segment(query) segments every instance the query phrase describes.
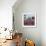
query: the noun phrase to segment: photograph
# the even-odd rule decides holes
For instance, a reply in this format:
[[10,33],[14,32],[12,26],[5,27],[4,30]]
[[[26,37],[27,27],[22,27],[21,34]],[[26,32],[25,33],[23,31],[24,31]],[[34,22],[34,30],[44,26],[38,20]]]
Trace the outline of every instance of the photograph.
[[23,13],[22,20],[22,25],[25,27],[36,27],[36,14],[35,14],[31,12],[32,13],[29,12],[27,13]]

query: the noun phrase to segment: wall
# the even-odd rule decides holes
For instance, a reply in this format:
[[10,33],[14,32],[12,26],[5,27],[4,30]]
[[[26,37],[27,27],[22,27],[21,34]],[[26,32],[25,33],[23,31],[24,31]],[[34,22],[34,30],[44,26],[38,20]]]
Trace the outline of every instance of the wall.
[[[14,15],[15,23],[14,21],[15,27],[15,32],[17,29],[18,32],[22,32],[23,34],[24,39],[27,39],[25,38],[30,39],[34,41],[35,41],[36,46],[41,46],[41,0],[23,0],[23,1],[16,9],[12,9],[14,10]],[[32,11],[35,12],[36,10],[37,16],[37,27],[33,28],[29,27],[22,27],[22,14],[20,13],[27,12],[28,11]]]
[[16,1],[17,0],[0,0],[0,27],[8,27],[6,28],[12,29],[12,7]]
[[42,46],[46,46],[46,0],[42,0],[41,3],[41,37],[42,39],[41,38]]

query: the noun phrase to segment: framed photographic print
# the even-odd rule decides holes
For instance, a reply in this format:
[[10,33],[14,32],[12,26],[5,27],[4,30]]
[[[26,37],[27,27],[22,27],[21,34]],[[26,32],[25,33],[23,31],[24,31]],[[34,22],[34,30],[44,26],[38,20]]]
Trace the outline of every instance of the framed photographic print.
[[22,14],[22,26],[25,27],[36,27],[36,12],[26,12]]

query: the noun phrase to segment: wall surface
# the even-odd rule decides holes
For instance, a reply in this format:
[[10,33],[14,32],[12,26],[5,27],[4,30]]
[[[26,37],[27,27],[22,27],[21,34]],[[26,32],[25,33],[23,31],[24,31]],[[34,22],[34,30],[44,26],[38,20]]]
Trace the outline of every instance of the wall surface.
[[42,0],[41,3],[41,37],[42,39],[41,38],[42,42],[42,46],[46,46],[46,0]]
[[[16,8],[14,12],[14,16],[15,22],[14,21],[15,26],[15,30],[19,31],[17,32],[22,32],[23,34],[24,39],[27,39],[25,38],[30,39],[34,41],[35,41],[36,46],[41,46],[41,0],[22,0],[24,1],[20,4],[22,5],[20,5]],[[29,27],[23,27],[22,24],[22,13],[25,12],[31,12],[29,11],[35,12],[36,10],[37,16],[37,26],[35,28]]]
[[12,28],[12,7],[16,1],[17,0],[0,0],[0,27],[6,27],[10,29]]

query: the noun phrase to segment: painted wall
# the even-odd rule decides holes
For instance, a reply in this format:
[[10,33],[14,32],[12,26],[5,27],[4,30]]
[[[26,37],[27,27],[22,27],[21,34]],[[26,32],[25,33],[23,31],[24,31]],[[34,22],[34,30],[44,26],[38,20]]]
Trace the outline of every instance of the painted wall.
[[12,7],[16,1],[17,0],[0,0],[0,27],[8,27],[6,28],[12,29]]
[[41,3],[41,37],[42,39],[41,38],[42,44],[42,46],[46,46],[46,0],[42,0]]
[[[41,46],[41,0],[23,0],[23,2],[15,9],[16,8],[12,9],[16,11],[14,11],[14,15],[15,23],[14,21],[15,27],[15,32],[17,29],[18,32],[22,32],[23,34],[24,39],[27,39],[25,38],[30,39],[34,41],[35,41],[36,46]],[[31,12],[29,11],[35,12],[36,10],[37,16],[37,27],[33,28],[29,27],[22,27],[22,14],[20,13],[26,12],[28,11]]]

